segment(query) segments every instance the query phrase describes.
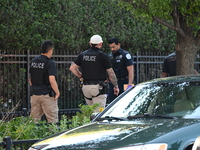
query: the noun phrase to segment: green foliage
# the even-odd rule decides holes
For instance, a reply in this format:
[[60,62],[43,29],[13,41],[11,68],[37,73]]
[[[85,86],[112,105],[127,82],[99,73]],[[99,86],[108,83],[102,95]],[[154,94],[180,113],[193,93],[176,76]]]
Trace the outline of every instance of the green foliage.
[[79,112],[76,113],[76,116],[73,116],[71,120],[69,120],[73,123],[69,125],[70,128],[74,128],[79,126],[82,125],[86,124],[90,122],[90,117],[94,110],[99,106],[100,106],[100,105],[96,103],[96,104],[90,106],[88,105],[79,105],[81,113]]
[[[103,37],[104,43],[103,48],[107,51],[109,51],[107,43],[108,38],[115,36],[120,38],[123,48],[135,52],[139,50],[157,51],[162,50],[166,50],[168,51],[174,47],[169,41],[167,48],[165,42],[171,40],[175,36],[168,31],[168,29],[163,29],[159,24],[146,24],[143,19],[135,19],[138,17],[132,14],[132,10],[128,10],[119,5],[119,0],[76,0],[40,0],[42,1],[34,0],[29,0],[27,1],[23,0],[15,1],[5,0],[0,2],[1,7],[0,14],[0,22],[1,20],[0,29],[1,30],[0,37],[0,49],[14,49],[20,52],[29,49],[33,52],[39,53],[38,50],[42,41],[46,40],[50,40],[54,41],[57,49],[56,53],[61,53],[64,51],[80,52],[89,47],[88,42],[92,34],[99,34]],[[155,5],[152,5],[152,9],[154,9]],[[165,34],[161,38],[160,34]],[[153,45],[149,44],[153,41]],[[145,40],[147,44],[144,44]]]
[[138,18],[146,18],[144,19],[148,21],[152,20],[152,17],[155,16],[158,18],[168,22],[173,22],[173,19],[171,15],[176,5],[178,10],[179,11],[177,15],[181,15],[183,18],[187,23],[187,25],[192,27],[196,32],[200,29],[199,24],[200,19],[199,15],[200,7],[200,0],[148,0],[150,1],[144,0],[122,0],[122,4],[121,5],[132,11],[133,14]]
[[12,140],[20,140],[35,139],[39,139],[44,138],[51,135],[68,129],[77,127],[86,124],[90,122],[90,117],[94,110],[96,108],[100,105],[99,104],[95,104],[91,106],[85,105],[80,105],[79,104],[81,113],[78,112],[77,114],[70,119],[63,115],[58,126],[56,123],[48,124],[47,125],[46,121],[41,121],[36,124],[31,117],[20,117],[14,118],[8,122],[0,121],[0,141],[2,141],[4,137],[8,136],[12,138]]

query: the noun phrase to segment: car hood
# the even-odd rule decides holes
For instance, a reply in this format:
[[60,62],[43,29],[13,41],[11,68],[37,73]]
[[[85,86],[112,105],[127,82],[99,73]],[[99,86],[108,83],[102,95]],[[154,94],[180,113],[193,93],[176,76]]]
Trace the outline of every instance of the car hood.
[[[179,135],[184,136],[183,134],[188,134],[187,131],[191,134],[192,131],[187,128],[195,124],[200,122],[198,119],[193,119],[191,122],[191,119],[151,119],[138,119],[134,121],[130,121],[100,122],[96,122],[92,123],[70,130],[69,130],[54,137],[48,138],[38,142],[32,146],[35,147],[41,147],[41,145],[46,145],[44,149],[50,149],[56,147],[71,149],[110,149],[123,146],[148,143],[155,142],[164,142],[160,140],[163,136],[167,137],[168,136],[171,138],[167,138],[173,141],[173,138],[178,138],[180,139]],[[195,127],[190,127],[193,128],[195,129]]]

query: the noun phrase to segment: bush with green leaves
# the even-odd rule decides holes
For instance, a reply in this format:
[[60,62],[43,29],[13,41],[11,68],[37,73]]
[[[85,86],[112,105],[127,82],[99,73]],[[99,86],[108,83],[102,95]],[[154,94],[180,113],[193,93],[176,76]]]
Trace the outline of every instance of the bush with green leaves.
[[89,47],[88,41],[93,34],[100,34],[103,38],[104,41],[103,48],[109,50],[107,42],[108,38],[115,36],[119,38],[124,49],[131,51],[139,51],[143,50],[147,51],[173,51],[174,47],[174,40],[176,35],[170,30],[157,23],[148,23],[144,22],[144,18],[137,19],[133,16],[132,11],[127,9],[120,5],[120,0],[44,0],[40,1],[36,0],[20,0],[16,1],[4,0],[0,2],[1,9],[0,12],[0,31],[1,29],[0,38],[0,51],[8,49],[17,50],[21,53],[29,49],[38,52],[41,43],[45,40],[51,40],[55,42],[55,48],[59,51],[56,53],[71,52],[79,52]]
[[93,112],[99,105],[100,104],[95,104],[90,106],[88,105],[79,105],[80,107],[80,111],[82,112],[77,112],[77,114],[70,119],[63,115],[59,123],[59,124],[54,123],[50,124],[46,123],[46,121],[41,121],[36,124],[31,117],[20,117],[14,118],[8,122],[0,121],[0,141],[2,141],[4,137],[8,136],[12,138],[12,140],[19,140],[36,139],[40,139],[51,135],[59,132],[63,131],[80,126],[85,124],[90,123],[90,117]]

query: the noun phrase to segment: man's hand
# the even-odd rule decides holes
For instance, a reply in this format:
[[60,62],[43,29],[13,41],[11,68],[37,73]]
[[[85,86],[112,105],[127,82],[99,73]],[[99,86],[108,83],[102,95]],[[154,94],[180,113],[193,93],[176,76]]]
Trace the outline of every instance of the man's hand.
[[133,85],[129,84],[126,89],[127,90],[131,88],[132,86]]
[[119,93],[119,89],[118,86],[113,88],[114,92],[114,93],[117,97]]
[[59,98],[60,94],[57,83],[55,79],[55,76],[52,75],[50,76],[49,77],[50,84],[52,88],[55,93],[54,100],[57,100]]
[[58,100],[58,99],[60,95],[60,93],[59,93],[55,95],[54,100]]

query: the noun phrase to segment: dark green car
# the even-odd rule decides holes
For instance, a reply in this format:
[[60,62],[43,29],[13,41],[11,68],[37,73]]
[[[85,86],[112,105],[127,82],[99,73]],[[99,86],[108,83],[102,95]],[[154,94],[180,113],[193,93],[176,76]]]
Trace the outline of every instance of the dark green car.
[[91,123],[53,136],[38,142],[31,147],[30,150],[64,150],[69,149],[100,150],[125,150],[129,149],[136,150],[191,150],[195,140],[200,134],[200,75],[190,75],[188,76],[180,76],[155,79],[147,82],[141,83],[126,91],[112,102],[106,109],[94,118]]

